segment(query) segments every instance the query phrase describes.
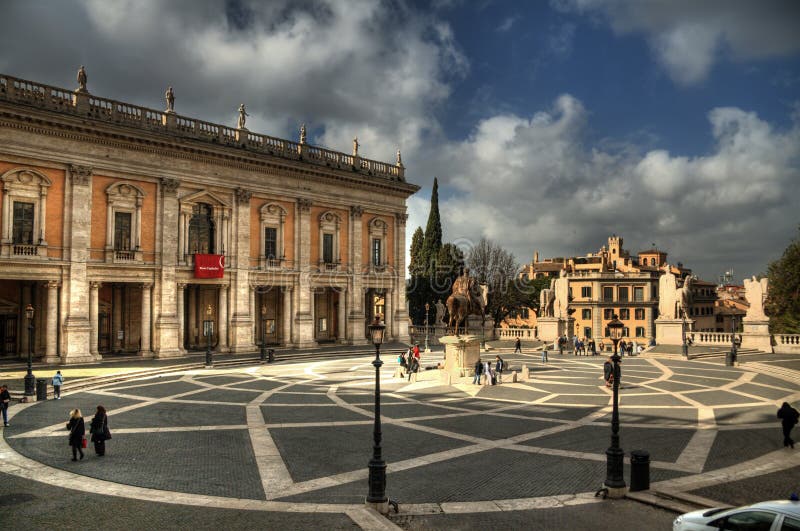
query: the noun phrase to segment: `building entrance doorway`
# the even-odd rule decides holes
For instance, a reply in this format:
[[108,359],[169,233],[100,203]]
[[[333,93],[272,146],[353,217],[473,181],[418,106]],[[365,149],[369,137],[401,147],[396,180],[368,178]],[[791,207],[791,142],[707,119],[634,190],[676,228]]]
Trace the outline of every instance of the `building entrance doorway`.
[[213,325],[213,332],[211,336],[211,348],[215,349],[219,341],[218,331],[218,315],[219,287],[212,285],[188,285],[184,291],[184,349],[192,351],[206,350],[208,339],[204,334],[204,321],[211,321]]
[[16,356],[18,352],[17,335],[17,328],[18,324],[17,316],[12,314],[8,314],[6,315],[0,315],[0,357],[12,356]]
[[141,312],[142,290],[141,285],[133,284],[104,284],[99,288],[98,335],[98,350],[102,355],[117,354],[133,354],[140,352],[142,310]]
[[260,287],[257,293],[257,311],[256,344],[276,345],[281,343],[284,339],[281,324],[284,319],[281,302],[281,293],[280,288],[274,287]]
[[314,315],[315,321],[314,325],[315,329],[314,335],[315,341],[324,343],[336,341],[340,336],[338,316],[340,293],[330,288],[323,288],[314,292]]

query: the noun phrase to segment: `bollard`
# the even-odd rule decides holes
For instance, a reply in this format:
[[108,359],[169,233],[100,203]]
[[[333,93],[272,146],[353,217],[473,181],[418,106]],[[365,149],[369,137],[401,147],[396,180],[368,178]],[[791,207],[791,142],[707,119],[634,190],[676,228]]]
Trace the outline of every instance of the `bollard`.
[[36,393],[37,401],[42,401],[47,400],[47,393],[48,379],[36,379]]
[[630,492],[648,490],[650,486],[650,476],[649,472],[650,458],[649,453],[645,450],[633,450],[630,455],[631,470],[630,485]]

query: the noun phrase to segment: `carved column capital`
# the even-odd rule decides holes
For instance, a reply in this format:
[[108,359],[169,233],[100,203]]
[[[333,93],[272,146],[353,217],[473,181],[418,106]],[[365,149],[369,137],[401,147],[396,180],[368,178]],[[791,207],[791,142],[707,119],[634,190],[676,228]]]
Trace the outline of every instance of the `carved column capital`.
[[241,188],[237,188],[235,192],[235,196],[237,204],[241,205],[249,203],[252,197],[253,193],[252,191],[246,190]]
[[48,281],[46,284],[49,289],[56,289],[61,285],[60,281]]
[[146,290],[152,288],[153,284],[154,283],[142,283],[141,286],[143,290]]
[[168,178],[161,178],[162,187],[165,193],[175,194],[177,190],[180,185],[180,181],[178,179]]
[[300,198],[296,201],[301,211],[305,212],[309,211],[312,205],[312,201],[310,199],[304,198]]
[[360,219],[362,216],[364,211],[363,207],[357,205],[355,206],[351,206],[351,215],[352,215],[354,219]]
[[99,289],[102,285],[102,282],[94,281],[93,281],[88,284],[90,284],[90,288],[95,290]]
[[183,282],[178,282],[177,284],[177,288],[180,290],[185,290],[187,283]]
[[73,186],[86,186],[89,184],[91,177],[93,173],[93,168],[88,166],[74,165],[69,166],[70,171],[71,179]]
[[405,226],[408,218],[409,217],[407,213],[396,213],[395,215],[397,222],[399,226]]

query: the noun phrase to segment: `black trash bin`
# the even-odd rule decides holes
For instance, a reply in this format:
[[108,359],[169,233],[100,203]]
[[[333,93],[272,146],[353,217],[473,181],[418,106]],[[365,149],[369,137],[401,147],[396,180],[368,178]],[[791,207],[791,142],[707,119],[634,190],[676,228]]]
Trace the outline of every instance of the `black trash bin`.
[[649,451],[641,450],[633,450],[630,455],[631,470],[630,491],[635,492],[649,489],[650,477],[649,471],[650,461]]
[[36,379],[36,393],[37,401],[47,400],[47,393],[48,379]]

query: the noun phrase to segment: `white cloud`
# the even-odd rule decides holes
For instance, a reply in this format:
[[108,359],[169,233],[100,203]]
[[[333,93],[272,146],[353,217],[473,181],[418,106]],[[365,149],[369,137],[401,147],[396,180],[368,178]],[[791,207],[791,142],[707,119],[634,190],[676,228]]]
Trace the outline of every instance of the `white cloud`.
[[522,260],[529,260],[534,248],[546,256],[581,254],[598,248],[611,233],[622,234],[634,252],[654,241],[671,252],[672,260],[680,260],[712,279],[720,263],[736,263],[750,269],[741,273],[760,273],[794,233],[797,217],[786,214],[800,209],[800,196],[788,192],[800,182],[800,122],[785,131],[777,131],[757,115],[737,108],[717,108],[708,113],[711,132],[717,144],[706,156],[687,157],[656,149],[640,154],[634,145],[602,149],[586,141],[590,115],[578,99],[562,94],[549,109],[527,117],[501,114],[479,122],[468,140],[448,144],[441,152],[439,175],[450,175],[440,196],[453,195],[440,202],[446,239],[489,237],[501,243]]
[[506,32],[510,30],[517,20],[519,18],[515,16],[511,16],[505,18],[502,22],[496,29],[496,31],[501,32]]
[[681,85],[693,85],[705,80],[714,64],[726,52],[735,60],[748,60],[788,55],[800,51],[800,33],[797,29],[800,18],[800,3],[793,0],[768,0],[757,2],[742,0],[656,0],[643,2],[638,0],[550,0],[560,10],[600,16],[601,20],[607,21],[617,34],[644,34],[657,59],[675,82]]

